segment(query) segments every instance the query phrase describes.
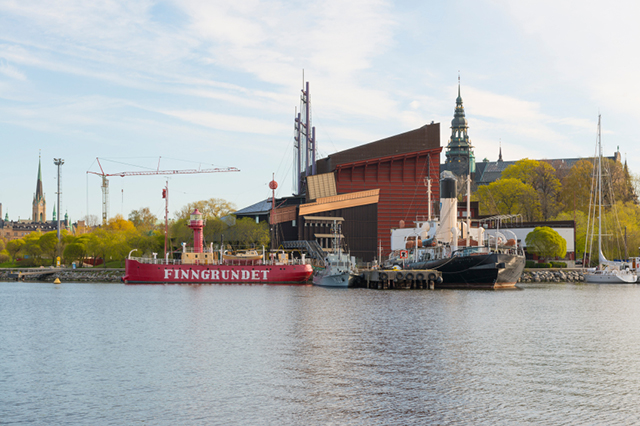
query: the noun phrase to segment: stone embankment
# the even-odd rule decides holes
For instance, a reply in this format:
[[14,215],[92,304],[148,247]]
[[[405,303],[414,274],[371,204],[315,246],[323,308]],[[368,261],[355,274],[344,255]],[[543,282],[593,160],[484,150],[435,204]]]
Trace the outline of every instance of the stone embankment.
[[62,283],[69,282],[97,282],[120,283],[121,278],[124,274],[124,269],[114,268],[102,269],[104,268],[83,268],[79,269],[57,268],[27,268],[23,269],[0,269],[0,281],[15,281],[17,273],[23,273],[19,276],[21,281],[43,282],[53,282],[57,277]]
[[582,271],[565,269],[552,269],[540,270],[530,269],[524,271],[519,281],[521,283],[544,282],[584,282],[585,279]]

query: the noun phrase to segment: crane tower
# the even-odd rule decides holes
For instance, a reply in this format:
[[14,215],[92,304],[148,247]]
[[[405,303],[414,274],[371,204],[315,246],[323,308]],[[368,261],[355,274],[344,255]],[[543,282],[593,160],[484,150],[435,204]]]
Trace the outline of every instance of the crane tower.
[[109,193],[109,184],[108,177],[115,176],[125,177],[126,176],[137,176],[160,175],[189,174],[205,173],[228,172],[240,172],[238,168],[234,167],[199,169],[167,170],[160,170],[158,165],[158,170],[142,171],[135,171],[112,173],[105,173],[100,163],[99,158],[95,158],[100,168],[100,172],[88,171],[86,172],[88,173],[97,175],[102,177],[102,183],[101,187],[102,191],[102,220],[104,225],[108,219]]

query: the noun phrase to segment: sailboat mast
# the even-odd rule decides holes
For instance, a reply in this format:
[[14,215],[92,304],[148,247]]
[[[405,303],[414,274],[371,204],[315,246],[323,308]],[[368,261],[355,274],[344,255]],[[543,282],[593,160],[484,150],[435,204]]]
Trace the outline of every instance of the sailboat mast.
[[598,123],[598,197],[599,201],[598,202],[599,210],[598,214],[599,218],[598,243],[598,250],[599,262],[601,262],[602,253],[601,240],[602,232],[601,234],[602,224],[602,171],[601,173],[602,167],[601,161],[602,157],[601,136],[601,117],[599,114]]

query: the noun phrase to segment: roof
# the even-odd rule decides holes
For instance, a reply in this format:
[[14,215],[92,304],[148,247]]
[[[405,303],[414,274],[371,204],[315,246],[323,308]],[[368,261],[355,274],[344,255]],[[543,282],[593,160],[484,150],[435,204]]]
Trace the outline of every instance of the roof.
[[[269,213],[272,208],[272,198],[268,198],[258,202],[235,212],[234,211],[234,215],[239,216],[246,216],[265,215]],[[276,208],[280,208],[291,205],[298,205],[304,202],[304,197],[286,197],[284,198],[276,198],[275,202]]]
[[253,215],[264,214],[268,213],[271,209],[272,204],[272,200],[271,198],[261,201],[237,211],[233,214],[238,215]]
[[432,123],[413,130],[336,153],[317,161],[318,174],[325,173],[335,170],[337,166],[346,163],[350,163],[367,160],[433,149],[437,149],[441,150],[440,139],[440,123],[433,123]]

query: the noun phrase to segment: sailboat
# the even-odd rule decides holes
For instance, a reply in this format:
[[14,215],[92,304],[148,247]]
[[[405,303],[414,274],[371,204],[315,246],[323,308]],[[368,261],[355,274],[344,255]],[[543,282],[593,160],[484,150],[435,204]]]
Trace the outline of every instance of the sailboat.
[[[591,283],[613,284],[630,283],[636,283],[638,278],[635,270],[629,262],[621,261],[613,261],[607,260],[602,251],[602,186],[602,160],[601,129],[601,116],[598,117],[597,158],[597,177],[595,181],[595,191],[592,200],[597,203],[598,215],[598,249],[599,263],[595,270],[589,270],[584,274],[586,282]],[[592,238],[587,238],[587,245]],[[585,246],[585,253],[587,252]]]

